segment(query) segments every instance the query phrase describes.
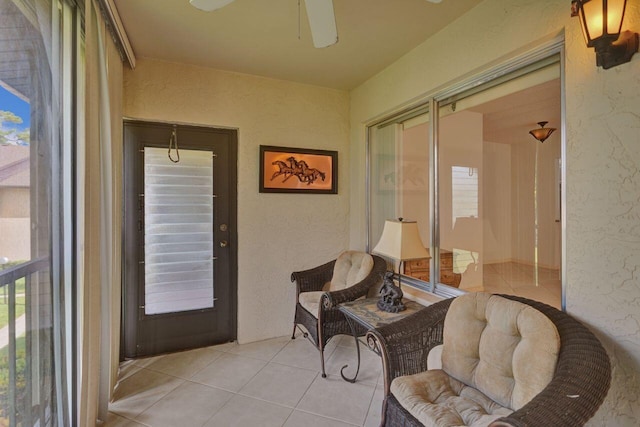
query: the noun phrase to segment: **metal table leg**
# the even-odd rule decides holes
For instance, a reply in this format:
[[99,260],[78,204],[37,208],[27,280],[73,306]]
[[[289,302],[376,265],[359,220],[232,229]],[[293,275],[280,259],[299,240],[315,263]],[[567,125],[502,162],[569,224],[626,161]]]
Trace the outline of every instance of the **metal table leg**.
[[355,375],[351,378],[346,377],[343,372],[349,365],[344,365],[341,369],[340,374],[342,378],[346,381],[351,383],[355,383],[359,372],[361,359],[360,354],[359,342],[357,333],[356,328],[352,320],[349,316],[345,316],[352,332],[355,341],[357,353],[357,367]]

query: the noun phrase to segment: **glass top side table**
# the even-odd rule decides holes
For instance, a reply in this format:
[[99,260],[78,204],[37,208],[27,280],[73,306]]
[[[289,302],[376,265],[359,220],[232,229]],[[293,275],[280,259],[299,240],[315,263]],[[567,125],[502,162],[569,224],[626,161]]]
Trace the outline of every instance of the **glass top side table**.
[[356,344],[357,356],[357,368],[353,378],[349,378],[344,375],[344,370],[348,365],[343,366],[340,373],[343,379],[348,382],[355,383],[360,367],[360,352],[358,336],[364,335],[357,332],[363,328],[367,331],[392,323],[419,311],[426,307],[416,302],[406,299],[402,300],[406,308],[405,310],[397,313],[391,313],[380,310],[377,306],[378,298],[368,298],[347,302],[339,305],[339,310],[344,314],[351,329]]

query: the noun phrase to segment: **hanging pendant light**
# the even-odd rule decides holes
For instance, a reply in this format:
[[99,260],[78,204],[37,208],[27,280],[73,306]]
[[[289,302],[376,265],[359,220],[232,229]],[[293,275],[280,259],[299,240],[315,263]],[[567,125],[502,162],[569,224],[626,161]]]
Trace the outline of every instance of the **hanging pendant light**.
[[543,127],[549,122],[545,121],[538,122],[539,126],[540,124],[540,128],[529,131],[530,134],[536,139],[542,143],[543,142],[557,129],[555,128],[547,128]]

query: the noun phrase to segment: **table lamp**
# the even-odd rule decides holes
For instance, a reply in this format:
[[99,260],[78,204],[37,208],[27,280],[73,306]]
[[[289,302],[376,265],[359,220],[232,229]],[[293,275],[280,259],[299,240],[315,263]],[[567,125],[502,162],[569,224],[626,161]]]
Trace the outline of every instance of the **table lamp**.
[[405,260],[421,259],[430,257],[429,253],[425,248],[421,240],[418,229],[417,222],[413,221],[403,221],[403,217],[396,220],[386,220],[380,240],[375,247],[372,252],[384,256],[400,261],[399,275],[399,286],[396,288],[391,280],[385,280],[384,286],[381,292],[384,292],[378,307],[386,311],[392,311],[392,306],[402,305],[401,301],[402,295],[401,286],[402,268]]

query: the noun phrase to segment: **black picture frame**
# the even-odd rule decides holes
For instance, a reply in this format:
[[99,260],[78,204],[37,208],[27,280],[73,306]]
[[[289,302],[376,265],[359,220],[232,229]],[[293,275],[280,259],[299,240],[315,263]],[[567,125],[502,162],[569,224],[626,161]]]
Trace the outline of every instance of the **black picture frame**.
[[298,193],[321,194],[338,194],[338,155],[337,151],[261,145],[259,160],[259,193]]

